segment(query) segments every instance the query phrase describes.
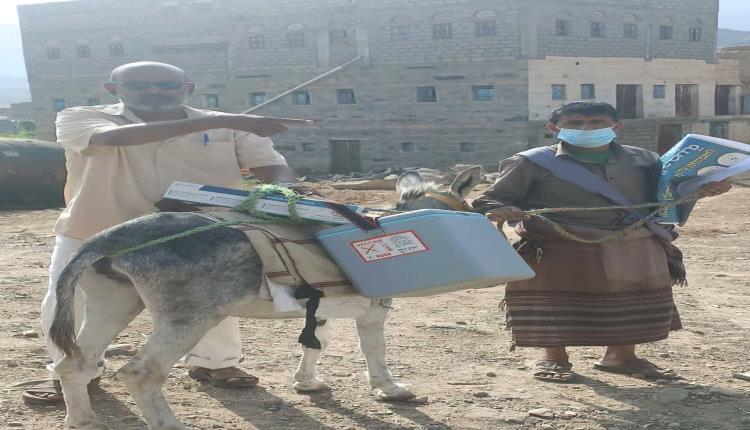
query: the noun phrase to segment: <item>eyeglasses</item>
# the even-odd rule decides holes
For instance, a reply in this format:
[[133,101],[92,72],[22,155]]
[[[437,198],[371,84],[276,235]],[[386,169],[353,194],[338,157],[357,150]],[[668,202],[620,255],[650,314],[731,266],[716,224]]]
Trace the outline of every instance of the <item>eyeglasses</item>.
[[137,81],[127,81],[125,82],[119,83],[119,85],[129,90],[134,90],[139,91],[146,90],[152,87],[156,87],[161,90],[176,90],[182,88],[185,82],[177,81],[163,81],[159,82]]

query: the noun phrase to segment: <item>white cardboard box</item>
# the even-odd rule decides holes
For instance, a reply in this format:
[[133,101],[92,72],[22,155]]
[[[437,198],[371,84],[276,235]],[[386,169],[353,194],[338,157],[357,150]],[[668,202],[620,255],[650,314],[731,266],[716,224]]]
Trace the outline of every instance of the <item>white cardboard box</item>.
[[[186,202],[226,207],[235,207],[248,197],[249,192],[244,190],[225,188],[179,181],[175,181],[170,186],[163,197]],[[349,224],[348,220],[326,206],[322,201],[309,198],[297,202],[297,212],[301,218],[333,224]],[[274,215],[289,216],[287,199],[280,195],[273,195],[258,200],[256,207],[258,211]],[[346,205],[351,209],[362,215],[369,212],[368,208],[352,205]]]

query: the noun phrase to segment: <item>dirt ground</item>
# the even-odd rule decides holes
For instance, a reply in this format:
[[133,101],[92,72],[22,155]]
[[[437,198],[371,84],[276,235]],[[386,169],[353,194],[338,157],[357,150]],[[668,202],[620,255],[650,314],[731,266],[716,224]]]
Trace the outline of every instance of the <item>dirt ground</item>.
[[[571,356],[582,381],[572,385],[554,385],[533,380],[529,370],[537,351],[526,349],[509,352],[509,338],[498,303],[502,298],[502,288],[460,292],[427,298],[396,300],[386,330],[391,366],[399,380],[427,399],[425,404],[377,402],[367,386],[363,358],[359,354],[353,321],[339,320],[332,323],[331,346],[321,360],[320,373],[333,390],[315,395],[299,395],[291,388],[292,374],[301,352],[296,340],[303,321],[242,321],[246,359],[243,365],[262,380],[258,389],[236,390],[205,387],[187,377],[185,369],[176,366],[164,388],[179,418],[197,429],[389,429],[517,429],[624,430],[628,429],[731,430],[750,428],[750,384],[732,377],[733,372],[750,370],[750,253],[750,189],[744,188],[700,203],[678,241],[686,255],[690,285],[675,290],[685,327],[665,341],[641,347],[643,356],[675,369],[687,379],[682,383],[650,382],[595,371],[591,367],[602,352],[602,348],[573,348]],[[59,210],[0,212],[0,328],[0,425],[7,428],[62,429],[63,408],[25,406],[18,383],[43,378],[46,359],[42,339],[27,331],[39,331],[39,305],[46,289],[46,272],[53,241],[51,226]],[[127,356],[111,357],[101,388],[93,393],[95,411],[114,429],[145,429],[145,425],[123,385],[113,378],[113,372],[127,361]],[[396,193],[323,190],[335,200],[388,206]],[[141,315],[115,342],[135,346],[143,344],[151,326],[147,316]],[[528,415],[528,411],[544,407],[556,415],[543,418]],[[690,397],[670,404],[665,397],[676,392]]]

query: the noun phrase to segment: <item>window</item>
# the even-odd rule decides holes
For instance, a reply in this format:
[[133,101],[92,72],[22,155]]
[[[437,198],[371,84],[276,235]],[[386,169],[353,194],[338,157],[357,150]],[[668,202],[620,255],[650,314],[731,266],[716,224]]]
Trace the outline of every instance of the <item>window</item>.
[[702,29],[700,28],[694,27],[689,29],[689,40],[693,42],[697,42],[701,41],[702,37]]
[[100,99],[98,98],[87,98],[87,106],[96,106],[101,105]]
[[582,84],[581,87],[581,99],[586,100],[596,99],[595,90],[595,85],[593,84]]
[[308,91],[297,91],[292,94],[292,105],[311,105],[311,99],[310,95]]
[[653,88],[653,98],[657,99],[661,99],[666,98],[666,86],[664,85],[654,85]]
[[725,139],[729,138],[728,137],[728,122],[710,122],[709,129],[709,136]]
[[265,47],[265,39],[263,35],[250,35],[248,38],[249,44],[249,48],[252,49],[261,49]]
[[495,87],[491,85],[487,85],[483,86],[472,86],[472,98],[474,101],[487,102],[495,100]]
[[477,148],[477,146],[475,142],[460,142],[460,152],[476,152]]
[[338,104],[356,104],[356,100],[355,93],[353,89],[336,89],[337,96],[337,100]]
[[60,112],[66,108],[66,100],[62,98],[57,98],[59,99],[53,99],[53,107],[56,112]]
[[395,25],[391,27],[391,39],[405,39],[411,37],[412,31],[412,27],[409,25]]
[[343,29],[339,29],[337,30],[333,30],[329,31],[329,38],[330,44],[335,45],[345,45],[349,43],[349,36],[347,30]]
[[551,95],[553,100],[565,100],[567,99],[566,92],[566,85],[554,84],[551,87]]
[[409,153],[416,152],[416,146],[414,142],[401,142],[400,149],[401,147],[401,152]]
[[295,31],[293,32],[287,33],[287,39],[289,47],[305,47],[305,36],[304,32],[300,31]]
[[605,37],[605,23],[600,21],[592,21],[591,24],[591,37],[597,38],[601,38]]
[[256,106],[261,104],[265,102],[266,100],[266,93],[264,92],[254,92],[249,95],[249,102],[250,106]]
[[216,94],[206,94],[205,97],[205,106],[208,108],[218,108],[219,106],[219,96]]
[[434,86],[427,86],[423,87],[417,87],[417,101],[422,103],[431,102],[437,102],[437,97],[436,90]]
[[124,56],[124,47],[123,43],[119,42],[114,42],[109,44],[109,53],[111,57],[120,57]]
[[433,24],[433,39],[450,39],[453,37],[452,32],[452,24],[448,23],[443,24]]
[[496,21],[492,20],[484,20],[475,22],[476,28],[476,37],[489,37],[497,35]]
[[303,152],[314,152],[315,150],[315,144],[313,143],[304,143],[302,144]]
[[634,23],[626,23],[625,25],[624,23],[624,28],[623,37],[626,39],[638,39],[638,25]]
[[642,89],[641,85],[630,85],[616,84],[616,108],[620,113],[622,118],[628,119],[643,118],[643,113]]
[[670,25],[661,25],[659,28],[659,40],[672,40],[673,38],[673,27]]
[[76,53],[78,58],[89,58],[91,54],[89,45],[78,45],[76,48]]
[[556,35],[559,36],[568,36],[569,34],[569,21],[565,20],[558,19],[557,21],[556,19]]
[[47,59],[59,59],[61,58],[60,51],[59,47],[47,47],[46,49],[46,53]]

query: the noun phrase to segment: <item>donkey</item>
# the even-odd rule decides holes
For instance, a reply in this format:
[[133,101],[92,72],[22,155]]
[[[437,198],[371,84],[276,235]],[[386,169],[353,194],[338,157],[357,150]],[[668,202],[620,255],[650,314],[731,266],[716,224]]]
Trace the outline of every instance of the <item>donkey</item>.
[[[108,257],[113,253],[156,239],[209,224],[206,219],[195,214],[166,212],[144,216],[108,229],[91,238],[69,260],[56,286],[58,301],[50,337],[66,354],[54,368],[60,376],[67,409],[66,422],[71,428],[91,430],[108,428],[96,418],[91,406],[87,388],[88,382],[97,375],[97,363],[108,344],[145,308],[151,312],[154,329],[143,348],[116,373],[132,395],[150,430],[187,429],[175,417],[161,389],[172,366],[196,344],[208,330],[228,316],[252,318],[303,318],[304,312],[276,313],[271,302],[258,298],[262,275],[260,259],[242,232],[229,227],[221,227],[116,257]],[[315,333],[323,347],[327,344],[325,318],[355,318],[362,352],[366,360],[370,385],[383,400],[404,400],[414,396],[406,386],[395,382],[386,362],[384,324],[391,302],[389,298],[371,299],[355,295],[351,297],[323,298],[316,315],[320,321]],[[417,172],[408,172],[399,178],[396,186],[402,200],[395,206],[401,210],[431,208],[455,210],[468,207],[464,199],[480,180],[479,167],[472,167],[460,173],[452,183],[448,192],[438,192],[434,184],[425,183]],[[85,315],[77,337],[75,332],[74,295],[78,279],[89,270],[118,281],[118,287],[104,290],[86,286],[85,291]],[[294,375],[294,388],[301,392],[323,390],[328,386],[316,376],[316,364],[323,349],[303,348],[303,356]]]

